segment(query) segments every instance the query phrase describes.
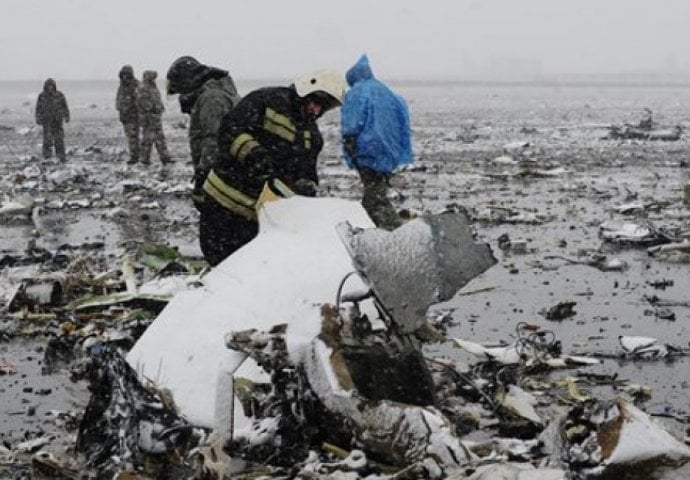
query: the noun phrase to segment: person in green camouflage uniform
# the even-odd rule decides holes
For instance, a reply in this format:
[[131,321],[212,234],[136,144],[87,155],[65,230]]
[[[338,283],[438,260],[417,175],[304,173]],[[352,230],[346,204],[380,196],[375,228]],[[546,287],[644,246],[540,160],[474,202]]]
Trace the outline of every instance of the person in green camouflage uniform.
[[129,164],[137,163],[139,159],[140,139],[140,130],[138,114],[136,103],[136,91],[139,84],[138,80],[135,78],[132,66],[128,65],[124,65],[119,72],[120,85],[119,85],[116,98],[116,108],[119,113],[119,118],[122,125],[128,143],[129,151]]
[[37,100],[35,112],[35,119],[37,124],[42,126],[43,136],[42,152],[45,159],[52,157],[53,145],[56,154],[61,161],[66,161],[64,138],[63,122],[68,123],[70,119],[70,114],[64,94],[57,90],[55,80],[49,77],[44,83],[43,90],[39,95]]
[[142,84],[137,88],[136,103],[139,116],[139,122],[142,130],[141,157],[143,164],[150,164],[150,155],[154,142],[160,161],[164,164],[171,163],[172,160],[168,152],[165,138],[162,126],[162,115],[164,108],[160,93],[156,85],[157,72],[149,70],[143,73],[143,77]]
[[201,189],[202,185],[216,158],[218,151],[217,135],[222,118],[239,102],[240,98],[233,80],[227,71],[202,64],[192,57],[184,55],[173,62],[167,73],[168,87],[167,94],[180,94],[179,100],[182,113],[190,114],[189,136],[191,156],[194,169],[194,189],[192,197],[196,207],[200,208],[205,198]]

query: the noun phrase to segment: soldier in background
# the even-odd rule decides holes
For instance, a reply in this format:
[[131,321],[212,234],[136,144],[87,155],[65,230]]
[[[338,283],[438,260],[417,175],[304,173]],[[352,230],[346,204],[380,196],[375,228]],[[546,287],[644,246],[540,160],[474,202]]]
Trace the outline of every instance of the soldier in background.
[[139,116],[139,121],[142,131],[141,154],[143,164],[150,164],[150,156],[153,143],[155,143],[156,149],[160,160],[164,165],[173,162],[167,149],[166,142],[162,126],[162,115],[164,108],[159,90],[156,85],[157,72],[149,70],[143,73],[143,77],[142,84],[137,88],[136,103]]
[[43,132],[43,142],[42,149],[43,157],[47,159],[52,156],[53,145],[57,157],[62,161],[66,161],[66,157],[64,141],[63,121],[68,123],[70,119],[70,114],[64,94],[56,89],[56,81],[49,77],[44,83],[43,90],[39,95],[36,105],[35,114],[35,119],[37,124],[42,126]]
[[179,100],[182,113],[190,114],[189,136],[191,155],[194,168],[194,189],[192,196],[195,206],[200,210],[205,199],[201,187],[216,158],[218,151],[217,135],[222,118],[239,102],[240,98],[233,80],[227,71],[202,64],[193,57],[183,56],[174,61],[167,73],[168,86],[167,91],[169,95],[180,94]]
[[119,119],[123,126],[124,132],[127,139],[129,150],[129,157],[128,164],[134,164],[138,162],[139,158],[140,141],[139,134],[140,130],[139,121],[136,103],[136,93],[139,83],[135,77],[132,66],[128,65],[124,65],[119,72],[120,84],[118,88],[116,100],[116,108],[119,113]]

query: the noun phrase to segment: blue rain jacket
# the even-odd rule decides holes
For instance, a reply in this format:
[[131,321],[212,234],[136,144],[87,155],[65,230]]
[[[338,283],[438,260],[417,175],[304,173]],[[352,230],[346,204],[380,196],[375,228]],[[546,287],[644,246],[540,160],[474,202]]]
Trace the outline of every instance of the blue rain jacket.
[[411,138],[409,112],[405,100],[380,81],[375,79],[366,55],[362,55],[356,64],[347,71],[346,78],[350,88],[346,94],[341,109],[341,137],[352,136],[356,137],[356,164],[345,150],[344,155],[347,165],[351,168],[367,168],[383,174],[391,173],[399,166],[412,163]]

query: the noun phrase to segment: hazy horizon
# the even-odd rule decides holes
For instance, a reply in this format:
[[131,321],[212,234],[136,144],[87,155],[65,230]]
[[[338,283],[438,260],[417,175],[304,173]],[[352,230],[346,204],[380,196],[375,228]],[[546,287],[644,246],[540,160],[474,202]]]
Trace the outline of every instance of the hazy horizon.
[[[581,75],[583,74],[542,76],[526,79],[497,79],[476,77],[462,78],[449,78],[439,77],[417,78],[412,77],[406,78],[387,77],[386,81],[393,84],[424,84],[437,85],[441,84],[494,85],[581,85],[642,86],[646,85],[673,86],[690,86],[690,75],[680,74],[676,75],[663,73],[651,75],[643,74],[634,75],[626,74],[594,74]],[[292,79],[269,78],[246,78],[234,76],[235,83],[263,85],[281,85],[286,84]],[[103,83],[118,84],[119,80],[115,78],[70,78],[48,77],[54,79],[59,83]],[[40,87],[47,78],[26,78],[24,79],[0,79],[0,84],[18,84],[35,83]],[[158,78],[160,88],[166,80]]]
[[144,69],[155,69],[162,79],[172,60],[182,55],[193,55],[205,63],[228,69],[235,79],[290,81],[303,72],[327,66],[344,72],[363,53],[368,53],[376,76],[393,80],[522,81],[582,76],[690,79],[690,3],[679,0],[660,0],[653,5],[639,0],[560,0],[481,0],[381,0],[374,2],[359,0],[325,6],[321,0],[260,0],[240,4],[221,0],[199,0],[191,7],[180,0],[120,0],[116,3],[90,0],[3,0],[4,13],[0,19],[0,65],[0,80],[30,81],[35,79],[104,80],[116,78],[120,66],[128,62],[139,76]]

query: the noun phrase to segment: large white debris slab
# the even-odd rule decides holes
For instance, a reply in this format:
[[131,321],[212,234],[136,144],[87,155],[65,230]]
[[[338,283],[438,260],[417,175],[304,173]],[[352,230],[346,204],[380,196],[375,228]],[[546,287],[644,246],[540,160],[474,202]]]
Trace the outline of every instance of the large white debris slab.
[[[177,294],[130,351],[126,359],[135,369],[161,386],[170,390],[180,411],[191,423],[213,427],[217,381],[221,360],[225,369],[231,370],[246,358],[246,354],[227,350],[224,341],[225,333],[249,329],[268,330],[275,324],[288,323],[288,349],[291,355],[299,353],[320,331],[320,304],[334,302],[339,285],[345,275],[353,270],[352,261],[336,232],[336,225],[344,221],[361,228],[372,228],[373,224],[361,206],[356,202],[332,198],[294,197],[266,204],[259,213],[260,231],[258,237],[228,258],[202,279],[205,287]],[[242,376],[256,378],[258,369],[237,373]]]

